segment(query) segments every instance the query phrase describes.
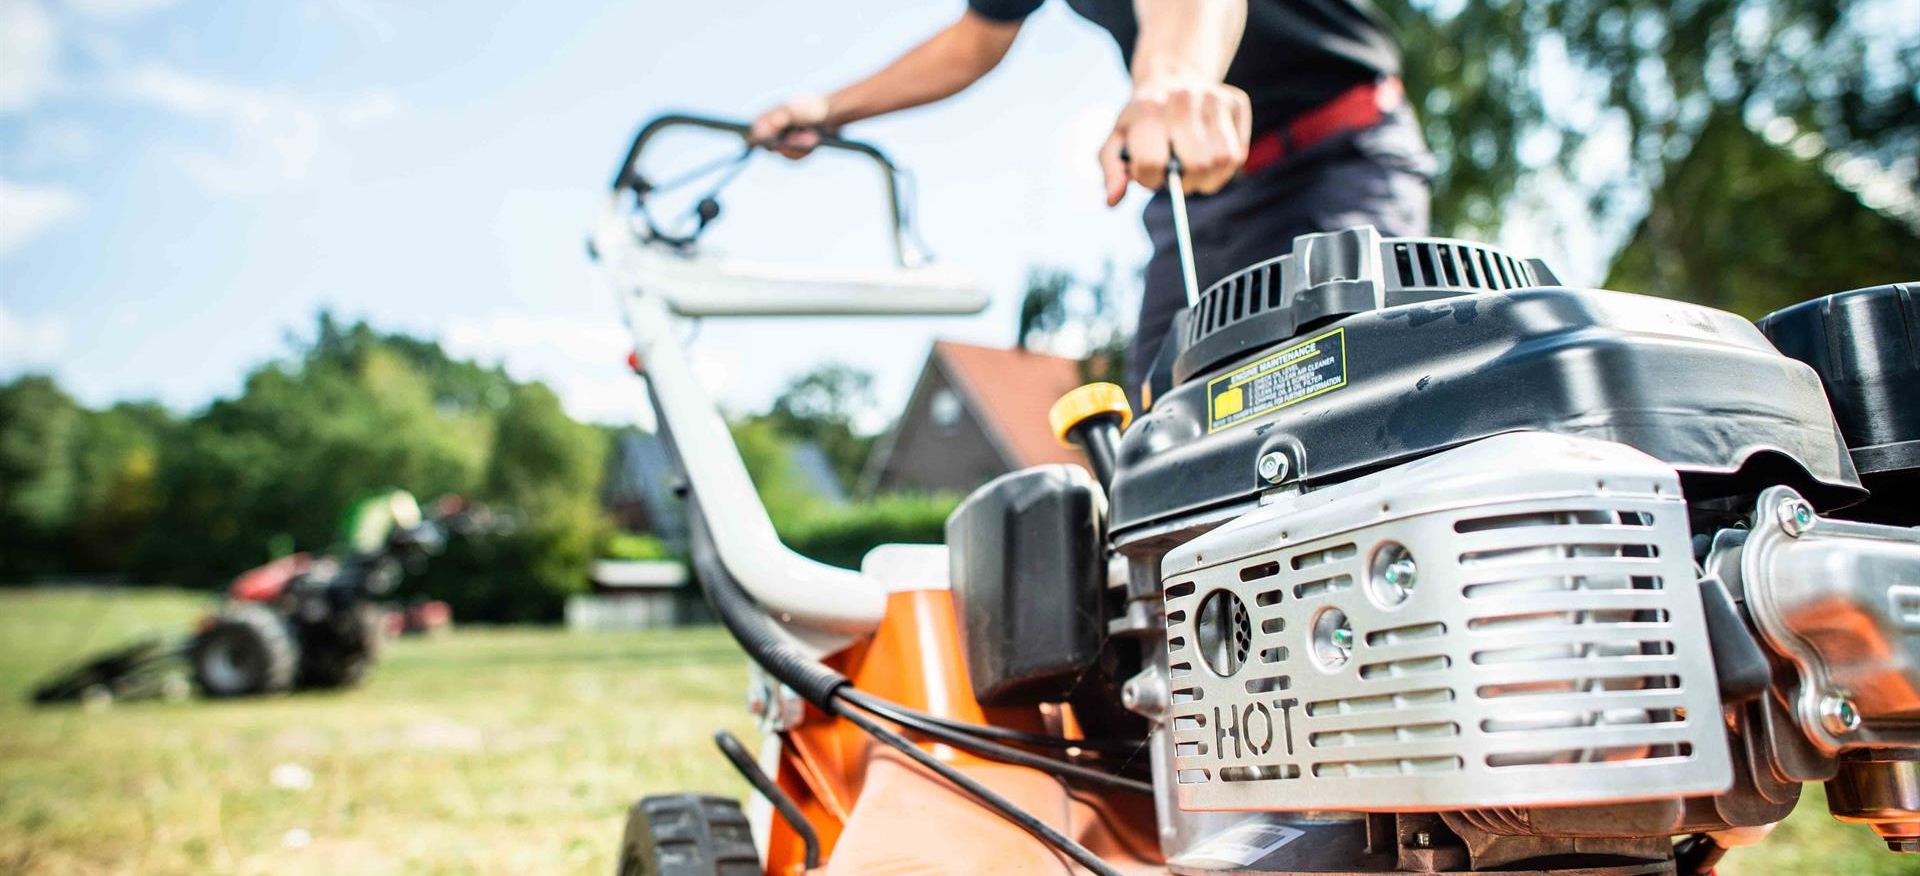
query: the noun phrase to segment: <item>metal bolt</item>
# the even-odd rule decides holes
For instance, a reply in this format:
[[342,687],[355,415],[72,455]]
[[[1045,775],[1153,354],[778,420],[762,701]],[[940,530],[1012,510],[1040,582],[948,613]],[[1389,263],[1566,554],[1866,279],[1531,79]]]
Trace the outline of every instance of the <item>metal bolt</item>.
[[1426,831],[1420,831],[1413,834],[1413,839],[1415,847],[1420,848],[1430,848],[1432,845],[1432,838],[1430,833]]
[[1814,511],[1805,501],[1798,499],[1789,499],[1780,503],[1776,512],[1779,523],[1785,533],[1796,537],[1806,532],[1815,521]]
[[1276,451],[1265,454],[1258,459],[1257,471],[1260,478],[1270,483],[1279,483],[1287,477],[1290,469],[1290,462],[1285,454]]
[[1823,698],[1820,703],[1820,716],[1823,726],[1831,733],[1837,736],[1847,735],[1858,729],[1861,723],[1860,715],[1852,702],[1840,696],[1830,695]]
[[1386,566],[1383,575],[1386,582],[1394,587],[1404,595],[1412,590],[1417,574],[1417,567],[1413,559],[1409,556],[1398,559]]

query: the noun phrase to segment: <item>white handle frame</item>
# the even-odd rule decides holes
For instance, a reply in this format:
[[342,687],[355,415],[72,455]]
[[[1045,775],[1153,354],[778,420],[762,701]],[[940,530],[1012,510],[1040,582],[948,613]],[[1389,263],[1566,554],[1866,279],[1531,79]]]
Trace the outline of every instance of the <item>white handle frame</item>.
[[[947,314],[979,312],[986,304],[986,295],[956,280],[929,287],[923,267],[870,272],[840,284],[822,273],[781,282],[778,275],[756,288],[743,276],[701,280],[700,264],[642,245],[614,199],[593,234],[594,251],[616,282],[642,370],[651,384],[657,414],[670,430],[683,468],[708,523],[719,557],[745,591],[806,649],[817,656],[835,651],[877,629],[885,610],[887,589],[857,572],[817,562],[782,544],[715,402],[700,383],[677,336],[675,314]],[[664,283],[686,283],[678,298],[666,291]]]

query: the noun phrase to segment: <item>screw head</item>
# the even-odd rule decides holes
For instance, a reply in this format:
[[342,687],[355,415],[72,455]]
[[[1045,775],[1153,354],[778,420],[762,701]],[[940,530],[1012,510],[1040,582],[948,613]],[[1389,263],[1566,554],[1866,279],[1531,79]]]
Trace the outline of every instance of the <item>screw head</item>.
[[1837,736],[1849,735],[1861,725],[1861,718],[1854,704],[1844,697],[1829,695],[1822,699],[1820,705],[1820,714],[1822,725],[1831,733]]
[[1276,451],[1265,454],[1260,457],[1257,464],[1257,472],[1260,478],[1270,483],[1278,483],[1285,479],[1290,469],[1290,462],[1284,454]]
[[1812,507],[1803,500],[1795,498],[1782,501],[1776,511],[1778,522],[1786,534],[1796,537],[1806,532],[1813,524],[1816,518]]
[[1356,640],[1349,617],[1340,608],[1328,607],[1316,614],[1311,624],[1310,649],[1313,660],[1324,672],[1335,672],[1349,661]]

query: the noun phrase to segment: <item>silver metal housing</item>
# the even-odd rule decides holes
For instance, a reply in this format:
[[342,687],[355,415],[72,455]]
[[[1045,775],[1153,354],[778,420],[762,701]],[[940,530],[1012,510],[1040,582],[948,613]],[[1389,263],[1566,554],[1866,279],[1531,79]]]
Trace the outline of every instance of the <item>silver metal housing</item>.
[[1791,488],[1775,487],[1763,492],[1757,504],[1752,531],[1739,551],[1740,579],[1751,620],[1766,644],[1792,666],[1781,691],[1804,735],[1827,756],[1852,748],[1920,745],[1920,530],[1823,518]]
[[1164,563],[1176,794],[1181,809],[1412,811],[1622,801],[1717,793],[1730,787],[1731,768],[1690,545],[1688,513],[1675,470],[1625,445],[1543,433],[1516,433],[1490,438],[1328,489],[1280,498],[1169,552]]

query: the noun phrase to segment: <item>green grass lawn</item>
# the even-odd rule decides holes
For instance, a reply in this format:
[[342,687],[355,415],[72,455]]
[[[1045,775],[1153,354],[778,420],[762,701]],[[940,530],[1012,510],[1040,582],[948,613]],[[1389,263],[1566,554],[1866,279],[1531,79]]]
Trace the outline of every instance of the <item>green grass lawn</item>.
[[[539,629],[466,629],[437,640],[401,640],[360,690],[234,702],[129,702],[101,712],[30,708],[23,700],[37,678],[71,659],[141,633],[184,631],[208,603],[173,591],[0,591],[0,873],[40,876],[258,874],[277,876],[411,874],[609,874],[627,802],[640,794],[693,788],[739,795],[745,788],[712,748],[707,735],[720,726],[753,740],[743,706],[744,658],[718,630],[586,635]],[[1722,876],[1887,876],[1920,874],[1920,861],[1889,855],[1867,829],[1832,822],[1815,787],[1769,843],[1730,855]],[[311,787],[282,787],[271,780],[277,766],[283,775],[310,773]]]
[[[0,872],[52,876],[210,874],[515,874],[610,874],[626,805],[641,793],[699,789],[738,795],[745,790],[707,738],[723,726],[751,740],[752,723],[744,712],[745,658],[719,630],[589,635],[542,629],[466,629],[436,640],[402,639],[359,690],[245,701],[134,702],[91,714],[74,708],[34,709],[23,702],[35,679],[76,656],[143,632],[184,632],[207,602],[172,592],[0,591]],[[311,788],[278,788],[269,777],[285,763],[311,772]]]

